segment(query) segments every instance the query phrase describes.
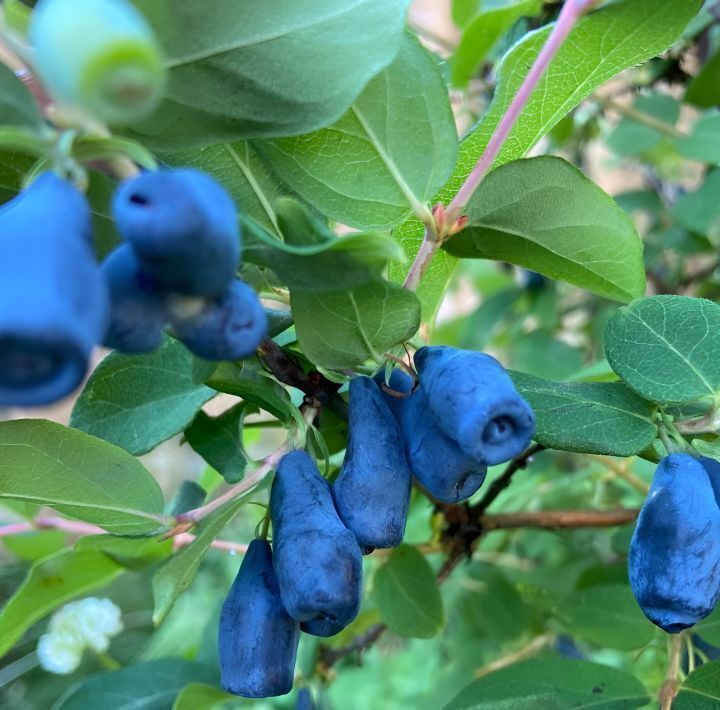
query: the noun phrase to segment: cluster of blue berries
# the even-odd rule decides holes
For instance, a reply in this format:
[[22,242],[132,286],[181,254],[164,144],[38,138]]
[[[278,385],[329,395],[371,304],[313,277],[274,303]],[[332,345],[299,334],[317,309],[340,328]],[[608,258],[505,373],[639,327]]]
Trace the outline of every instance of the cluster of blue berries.
[[677,633],[692,626],[711,613],[720,599],[720,463],[708,457],[695,458],[686,453],[674,453],[664,458],[657,467],[648,496],[642,507],[630,546],[629,573],[631,588],[640,607],[649,620],[668,633]]
[[488,355],[445,347],[423,347],[414,358],[419,386],[413,387],[413,379],[396,370],[387,387],[383,378],[356,377],[350,384],[348,444],[342,468],[332,486],[322,476],[310,456],[301,450],[284,455],[277,468],[270,495],[272,542],[253,540],[224,604],[219,627],[219,649],[223,688],[244,697],[264,697],[287,694],[292,688],[300,631],[320,637],[335,636],[357,616],[362,598],[362,554],[400,544],[404,536],[413,476],[433,497],[444,502],[458,502],[471,496],[482,484],[488,466],[512,459],[526,448],[534,433],[534,415],[528,404],[520,397],[502,366]]
[[170,324],[173,333],[196,355],[211,360],[237,360],[251,356],[267,333],[267,317],[255,291],[235,277],[240,264],[241,240],[237,213],[232,200],[218,183],[205,173],[188,168],[144,173],[122,183],[113,198],[113,215],[117,229],[124,241],[106,260],[102,267],[109,289],[112,315],[104,344],[126,353],[150,352],[160,345],[165,327]]
[[147,353],[160,345],[165,325],[196,355],[212,360],[234,360],[251,356],[267,332],[267,317],[254,290],[234,277],[240,262],[240,237],[236,210],[225,190],[206,174],[189,168],[146,173],[122,183],[114,196],[113,215],[123,242],[100,267],[93,252],[91,212],[85,198],[72,183],[49,171],[39,176],[29,187],[0,208],[0,279],[4,288],[0,308],[0,406],[31,406],[51,403],[72,392],[83,380],[93,347],[100,343],[127,353]]

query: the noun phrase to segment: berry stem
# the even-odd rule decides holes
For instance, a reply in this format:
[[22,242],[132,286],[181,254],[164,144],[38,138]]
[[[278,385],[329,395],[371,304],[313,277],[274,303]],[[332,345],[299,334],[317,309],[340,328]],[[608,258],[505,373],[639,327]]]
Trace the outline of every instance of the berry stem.
[[678,685],[680,669],[681,654],[683,643],[683,638],[685,634],[683,632],[673,635],[669,639],[669,652],[668,665],[665,680],[659,691],[659,697],[661,710],[671,710],[673,701],[678,691]]
[[459,218],[478,187],[490,170],[532,94],[554,58],[572,30],[582,17],[595,5],[597,0],[566,0],[551,33],[510,105],[496,128],[476,166],[467,178],[447,208],[447,217],[450,222]]
[[415,292],[444,240],[461,230],[465,223],[463,213],[470,200],[490,170],[537,85],[560,48],[579,20],[597,4],[597,0],[566,0],[550,35],[513,100],[495,129],[484,151],[476,165],[446,209],[442,210],[442,219],[438,225],[438,212],[433,212],[433,223],[423,220],[425,227],[423,240],[403,284],[405,288]]

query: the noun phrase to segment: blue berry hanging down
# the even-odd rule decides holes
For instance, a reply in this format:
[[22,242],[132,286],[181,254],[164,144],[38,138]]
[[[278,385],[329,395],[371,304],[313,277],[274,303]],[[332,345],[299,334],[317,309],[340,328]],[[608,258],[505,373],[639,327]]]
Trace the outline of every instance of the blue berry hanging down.
[[359,610],[362,588],[362,565],[361,552],[353,534],[344,526],[335,509],[329,484],[320,474],[311,457],[303,451],[294,451],[284,456],[277,468],[271,491],[270,508],[273,534],[274,564],[283,601],[290,615],[303,623],[302,629],[314,635],[329,636],[337,633],[354,619]]
[[406,458],[403,439],[398,425],[384,400],[384,396],[375,382],[368,377],[357,377],[350,382],[349,417],[349,438],[342,470],[332,486],[337,511],[346,527],[353,532],[360,546],[365,549],[394,547],[402,543],[409,506],[412,474]]
[[[422,390],[418,389],[404,399],[385,394],[386,402],[398,421],[404,438],[407,457],[413,474],[426,491],[438,501],[450,504],[466,500],[480,488],[485,479],[487,466],[474,460],[461,450],[460,446],[443,432],[435,421]],[[413,383],[411,377],[398,370],[393,370],[389,387],[398,393],[409,393]],[[380,385],[384,380],[382,373],[375,379]]]
[[108,314],[107,290],[92,249],[91,214],[83,195],[69,182],[51,173],[44,173],[23,192],[0,208],[0,278],[4,296],[0,304],[0,405],[26,406],[48,404],[70,394],[81,382],[86,372],[92,348],[103,338]]
[[130,354],[136,354],[150,352],[158,348],[162,341],[163,331],[168,319],[168,295],[158,282],[157,278],[145,272],[131,247],[127,244],[122,244],[108,256],[101,267],[109,289],[111,308],[110,322],[104,341],[105,346]]
[[248,698],[259,698],[284,695],[292,689],[296,656],[299,639],[299,626],[297,621],[291,618],[283,606],[273,565],[270,543],[262,540],[252,540],[235,580],[225,600],[220,618],[218,638],[222,687],[229,692]]
[[167,290],[180,294],[196,296],[217,296],[229,288],[239,266],[241,245],[238,219],[234,203],[223,187],[207,174],[190,168],[143,173],[122,183],[114,195],[113,214],[119,234],[131,244],[142,264],[143,270],[155,276]]
[[629,574],[632,591],[644,614],[655,624],[669,633],[676,633],[695,624],[712,612],[720,597],[720,513],[708,472],[701,462],[687,454],[672,454],[661,461],[655,472],[650,490],[643,506],[631,541],[629,559]]
[[414,361],[423,392],[439,426],[451,439],[457,441],[463,451],[474,460],[490,466],[508,461],[523,451],[529,445],[535,430],[534,415],[529,405],[517,392],[509,376],[497,360],[486,354],[442,346],[423,347],[415,353]]

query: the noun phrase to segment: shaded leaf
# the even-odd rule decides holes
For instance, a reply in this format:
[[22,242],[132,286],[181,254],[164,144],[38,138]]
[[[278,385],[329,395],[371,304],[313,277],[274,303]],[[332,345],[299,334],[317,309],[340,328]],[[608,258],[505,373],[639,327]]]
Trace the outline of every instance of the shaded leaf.
[[197,380],[195,374],[195,359],[181,343],[166,336],[160,349],[145,355],[125,355],[116,351],[107,356],[94,371],[73,408],[71,426],[109,441],[136,455],[144,454],[181,431],[191,422],[199,408],[217,393]]
[[304,354],[316,365],[331,369],[356,367],[369,360],[384,361],[383,353],[413,336],[419,326],[420,314],[419,303],[414,293],[394,284],[379,279],[351,290],[323,293],[296,291],[291,293],[291,302],[298,339]]
[[291,188],[326,215],[344,224],[364,229],[380,229],[396,224],[410,214],[414,203],[424,203],[442,186],[454,166],[457,150],[457,134],[445,84],[436,62],[411,34],[406,34],[401,44],[400,52],[392,64],[370,82],[345,115],[332,125],[316,132],[296,137],[253,142],[274,170]]
[[144,534],[157,529],[164,505],[162,491],[155,480],[139,461],[122,450],[95,437],[44,420],[17,420],[0,423],[0,499],[4,498],[48,505],[65,514],[100,526],[116,534]]
[[717,356],[720,346],[720,306],[709,300],[678,296],[656,296],[639,300],[613,314],[606,327],[603,338],[605,355],[611,367],[626,383],[642,397],[651,401],[668,404],[683,404],[701,400],[713,401],[720,386],[720,360]]
[[655,405],[642,399],[620,382],[600,382],[594,383],[572,382],[567,383],[544,380],[524,373],[512,372],[511,376],[520,393],[527,399],[536,415],[536,441],[550,448],[577,452],[624,456],[636,455],[645,449],[656,438],[656,425],[654,421]]
[[645,289],[645,275],[642,254],[642,243],[633,222],[608,195],[573,166],[560,158],[543,156],[513,162],[496,169],[483,182],[468,206],[469,226],[445,244],[444,249],[458,257],[497,259],[528,268],[555,279],[564,280],[603,296],[624,302],[642,296]]
[[374,597],[382,619],[393,632],[399,635],[421,638],[430,638],[440,632],[445,622],[442,601],[434,573],[423,555],[413,547],[402,545],[392,552],[386,564],[377,571],[374,580]]
[[541,707],[550,710],[564,710],[572,708],[591,708],[595,710],[628,710],[646,705],[650,700],[642,683],[630,674],[617,669],[574,659],[548,657],[521,662],[474,681],[446,706],[445,710],[536,710]]
[[716,710],[720,704],[720,660],[710,663],[704,664],[695,670],[687,676],[680,687],[678,695],[673,702],[673,710]]

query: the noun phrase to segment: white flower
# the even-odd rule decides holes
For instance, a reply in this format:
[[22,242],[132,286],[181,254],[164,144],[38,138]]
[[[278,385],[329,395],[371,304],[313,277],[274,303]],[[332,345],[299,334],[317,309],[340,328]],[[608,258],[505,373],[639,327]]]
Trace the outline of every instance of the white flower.
[[38,643],[37,652],[40,665],[46,671],[57,674],[69,674],[76,670],[80,664],[84,645],[78,643],[77,637],[68,637],[63,634],[56,634],[48,633],[41,636]]
[[91,597],[67,604],[57,611],[50,620],[48,632],[40,638],[38,646],[38,655],[41,667],[50,672],[62,674],[73,672],[79,665],[83,652],[87,647],[98,654],[108,649],[110,639],[120,633],[123,628],[120,609],[109,599],[100,599]]

